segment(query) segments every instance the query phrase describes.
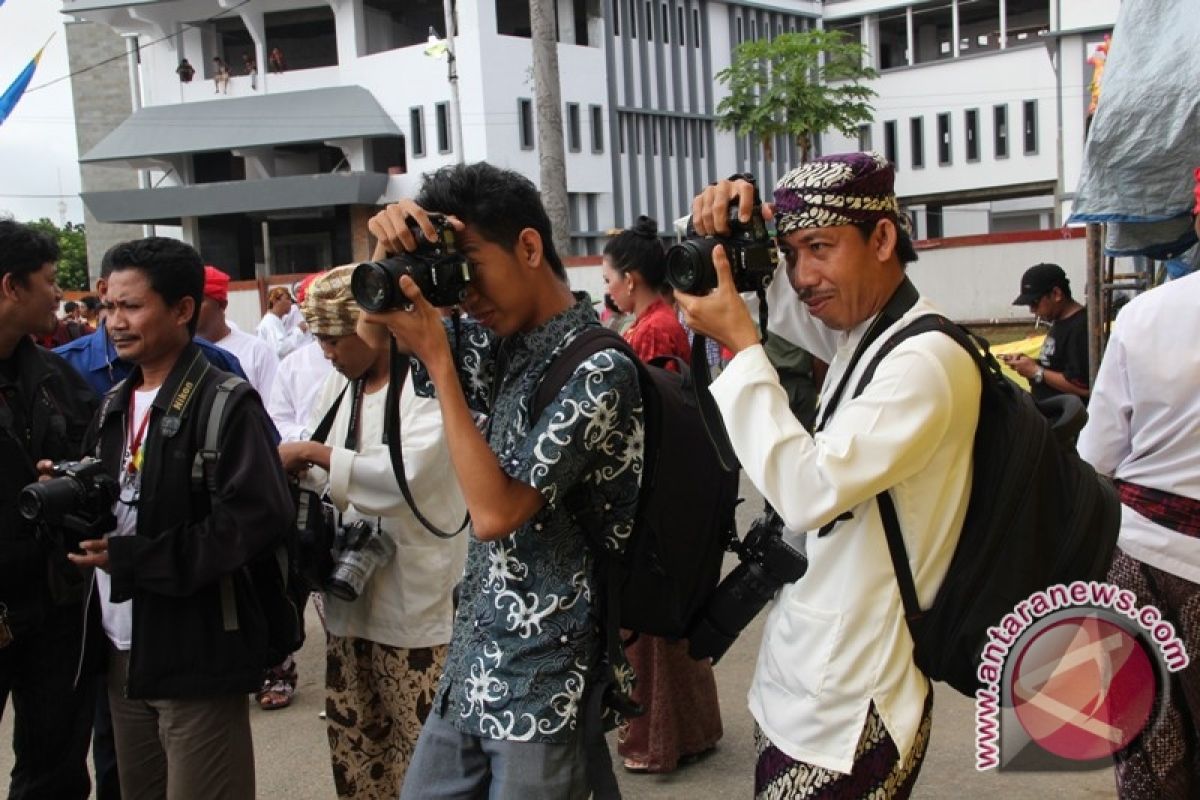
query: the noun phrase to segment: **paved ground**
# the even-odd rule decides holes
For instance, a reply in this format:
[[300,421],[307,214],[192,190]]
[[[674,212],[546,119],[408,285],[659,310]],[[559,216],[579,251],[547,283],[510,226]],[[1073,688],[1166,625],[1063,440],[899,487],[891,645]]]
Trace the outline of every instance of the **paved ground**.
[[[1115,798],[1111,770],[1080,773],[978,773],[973,767],[974,717],[973,703],[943,685],[935,688],[935,718],[931,746],[914,797],[924,800],[975,800],[994,797],[1009,800],[1073,800],[1077,798]],[[301,683],[296,702],[289,708],[268,713],[252,709],[258,778],[258,796],[266,800],[327,800],[334,797],[328,762],[323,720],[317,717],[323,703],[322,635],[316,617],[310,613],[308,642],[300,655]],[[761,614],[716,668],[725,735],[716,752],[703,761],[666,776],[618,774],[623,793],[629,800],[680,798],[747,798],[751,796],[753,762],[752,721],[744,703],[761,632]],[[12,765],[11,742],[11,710],[0,723],[0,775],[7,776]],[[745,503],[738,520],[742,531],[761,503],[753,498]],[[744,485],[743,495],[757,498],[752,489]]]

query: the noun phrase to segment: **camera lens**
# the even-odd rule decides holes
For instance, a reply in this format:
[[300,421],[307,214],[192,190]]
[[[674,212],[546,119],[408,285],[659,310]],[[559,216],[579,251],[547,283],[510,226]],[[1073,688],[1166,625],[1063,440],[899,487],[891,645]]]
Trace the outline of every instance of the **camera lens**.
[[669,248],[666,254],[666,279],[675,290],[688,294],[696,295],[703,294],[716,287],[716,276],[712,261],[712,252],[718,241],[710,239],[689,239]]
[[30,521],[39,519],[42,515],[45,502],[45,495],[40,484],[34,484],[24,488],[19,494],[18,503],[19,511],[23,518]]
[[394,298],[398,292],[397,278],[393,277],[392,272],[381,262],[360,263],[351,275],[351,289],[354,299],[361,307],[370,312],[379,312],[387,310],[395,306]]

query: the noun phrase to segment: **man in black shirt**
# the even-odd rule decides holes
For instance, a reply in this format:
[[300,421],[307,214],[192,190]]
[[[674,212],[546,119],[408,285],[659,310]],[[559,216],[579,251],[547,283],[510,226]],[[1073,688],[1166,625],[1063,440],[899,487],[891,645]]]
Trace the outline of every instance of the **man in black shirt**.
[[91,389],[62,358],[37,346],[31,336],[53,333],[57,324],[56,310],[62,295],[55,282],[59,248],[53,239],[25,225],[0,218],[0,715],[10,694],[15,720],[12,744],[15,758],[8,798],[86,798],[91,791],[86,765],[93,706],[93,680],[76,681],[83,635],[83,577],[53,536],[45,536],[17,512],[20,489],[37,479],[36,462],[78,458],[95,403]]
[[1028,306],[1033,314],[1052,323],[1037,361],[1023,355],[1005,357],[1006,364],[1028,380],[1033,396],[1039,400],[1062,394],[1073,394],[1087,402],[1090,385],[1087,314],[1084,307],[1072,298],[1069,281],[1060,266],[1042,262],[1030,268],[1022,276],[1020,293],[1012,304]]

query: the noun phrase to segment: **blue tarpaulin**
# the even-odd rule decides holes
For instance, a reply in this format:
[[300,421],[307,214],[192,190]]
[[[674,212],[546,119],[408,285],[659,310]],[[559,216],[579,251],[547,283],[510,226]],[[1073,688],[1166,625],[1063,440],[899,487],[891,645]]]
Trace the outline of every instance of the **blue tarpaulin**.
[[1196,56],[1196,42],[1200,40],[1200,17],[1193,4],[1169,0],[1142,0],[1122,3],[1107,60],[1099,103],[1088,134],[1081,177],[1069,222],[1108,223],[1106,248],[1110,255],[1145,255],[1160,259],[1179,255],[1195,243],[1192,221],[1194,170],[1200,163],[1200,94],[1193,88],[1200,85],[1200,60]]

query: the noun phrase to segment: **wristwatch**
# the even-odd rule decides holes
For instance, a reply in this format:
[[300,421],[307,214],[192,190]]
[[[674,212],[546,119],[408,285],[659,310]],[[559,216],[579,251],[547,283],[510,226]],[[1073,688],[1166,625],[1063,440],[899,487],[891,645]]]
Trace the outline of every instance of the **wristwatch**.
[[1035,372],[1032,377],[1032,382],[1039,384],[1043,383],[1044,379],[1045,371],[1043,367],[1039,366]]

